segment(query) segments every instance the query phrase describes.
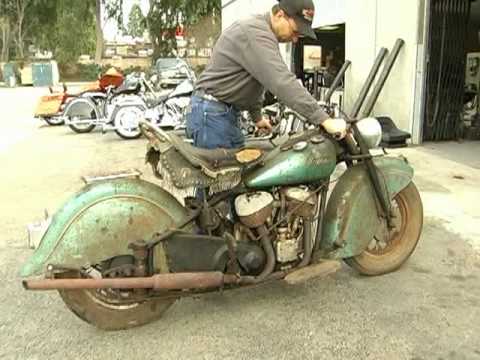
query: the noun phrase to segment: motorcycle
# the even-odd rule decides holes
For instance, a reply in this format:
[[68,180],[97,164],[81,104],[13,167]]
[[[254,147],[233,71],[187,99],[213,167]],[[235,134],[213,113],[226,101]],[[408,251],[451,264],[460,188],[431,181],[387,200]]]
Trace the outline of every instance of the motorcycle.
[[185,111],[190,103],[190,99],[194,89],[194,84],[196,80],[195,74],[185,63],[181,63],[176,69],[183,72],[187,78],[178,84],[173,90],[163,95],[157,95],[152,86],[151,81],[147,81],[142,74],[146,86],[149,90],[150,97],[145,98],[147,109],[144,114],[140,114],[131,122],[131,127],[140,133],[139,121],[143,118],[157,125],[161,128],[167,130],[178,130],[182,133],[185,128],[184,115]]
[[50,86],[49,89],[50,95],[41,96],[38,102],[34,113],[34,117],[45,121],[48,125],[53,126],[64,125],[64,120],[62,115],[65,107],[66,102],[71,98],[69,95],[65,84],[63,84],[63,90],[60,92],[55,92]]
[[34,117],[44,121],[51,126],[57,126],[65,124],[65,116],[64,114],[67,104],[74,99],[80,97],[95,96],[95,93],[101,91],[96,85],[90,84],[83,87],[80,91],[75,93],[71,92],[68,92],[66,85],[64,83],[63,86],[62,91],[56,91],[51,87],[49,87],[50,95],[41,96],[34,113]]
[[142,135],[138,125],[140,120],[145,118],[156,123],[165,128],[181,128],[183,123],[183,112],[189,103],[195,79],[193,72],[190,72],[191,76],[170,93],[166,95],[160,96],[155,92],[150,81],[146,79],[145,74],[131,74],[119,88],[108,87],[105,96],[74,101],[65,111],[68,119],[67,124],[75,131],[81,133],[91,132],[97,125],[101,125],[104,133],[113,129],[122,139],[137,139]]
[[123,75],[112,67],[104,74],[100,78],[87,92],[69,102],[65,108],[63,118],[66,124],[76,133],[87,133],[92,131],[96,126],[104,123],[106,114],[113,107],[113,103],[117,102],[120,96],[134,95],[139,91],[138,84],[131,86],[122,86],[125,79]]
[[[381,141],[381,128],[375,117],[357,120],[344,114],[350,126],[346,137],[340,141],[317,126],[278,142],[270,151],[256,148],[206,150],[193,147],[171,132],[166,132],[145,120],[139,125],[150,144],[146,157],[156,176],[179,190],[196,188],[203,197],[186,197],[183,204],[164,188],[138,178],[120,177],[91,183],[69,200],[54,216],[38,248],[21,270],[24,288],[30,290],[57,290],[68,308],[84,321],[106,330],[117,330],[145,324],[159,318],[178,298],[214,291],[234,289],[280,280],[293,285],[338,271],[342,260],[363,275],[382,275],[396,270],[409,258],[418,243],[423,223],[423,210],[420,196],[412,180],[413,170],[405,158],[371,154]],[[332,180],[332,175],[338,163],[346,163],[347,169],[339,178]],[[44,279],[30,278],[43,273]],[[294,113],[302,122],[307,120]]]

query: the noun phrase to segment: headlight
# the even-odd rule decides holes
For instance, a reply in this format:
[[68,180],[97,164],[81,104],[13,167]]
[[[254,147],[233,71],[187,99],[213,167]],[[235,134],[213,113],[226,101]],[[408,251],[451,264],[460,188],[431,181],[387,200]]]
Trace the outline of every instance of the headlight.
[[369,149],[373,149],[378,147],[381,141],[382,135],[382,130],[381,126],[379,122],[376,118],[371,117],[369,118],[365,118],[357,122],[357,126],[360,133],[363,137]]

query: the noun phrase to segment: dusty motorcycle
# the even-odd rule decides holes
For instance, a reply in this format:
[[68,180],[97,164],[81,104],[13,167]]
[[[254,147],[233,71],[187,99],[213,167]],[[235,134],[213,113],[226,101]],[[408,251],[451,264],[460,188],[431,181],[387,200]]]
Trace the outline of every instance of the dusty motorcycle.
[[[206,292],[239,288],[282,279],[291,285],[338,271],[341,259],[364,275],[382,275],[398,269],[414,251],[422,231],[423,213],[421,198],[412,180],[413,170],[404,157],[373,156],[370,150],[380,143],[381,129],[376,118],[358,120],[349,120],[350,129],[344,140],[337,140],[318,126],[286,138],[280,138],[271,147],[209,150],[195,148],[173,134],[165,132],[149,122],[140,122],[142,131],[149,141],[147,159],[156,175],[166,184],[177,189],[197,189],[203,196],[186,197],[183,204],[164,188],[138,178],[119,178],[93,182],[70,199],[55,215],[38,248],[22,269],[23,285],[28,290],[58,290],[67,307],[83,320],[103,329],[114,330],[141,325],[159,318],[177,298]],[[338,179],[332,180],[332,175],[338,163],[347,163],[347,168]],[[30,278],[43,273],[44,278]]]
[[[376,119],[367,119],[354,124],[346,141],[337,142],[317,128],[291,137],[269,151],[254,149],[230,150],[206,150],[194,148],[177,137],[145,122],[140,125],[151,145],[147,157],[157,175],[177,188],[183,189],[191,187],[206,189],[203,203],[188,197],[184,206],[160,186],[138,179],[124,178],[93,183],[77,194],[55,215],[38,249],[21,271],[24,277],[45,273],[46,279],[23,281],[24,288],[34,290],[57,289],[67,306],[82,319],[104,329],[121,329],[143,324],[158,318],[178,297],[222,289],[231,289],[284,278],[288,283],[296,283],[338,270],[340,258],[363,274],[378,275],[394,271],[406,261],[413,251],[421,233],[423,216],[421,199],[412,179],[413,171],[405,159],[385,156],[372,158],[367,148],[379,143],[381,132],[363,139],[361,129]],[[349,162],[349,167],[337,181],[327,202],[327,192],[337,162]],[[234,199],[235,213],[231,213],[230,203]]]

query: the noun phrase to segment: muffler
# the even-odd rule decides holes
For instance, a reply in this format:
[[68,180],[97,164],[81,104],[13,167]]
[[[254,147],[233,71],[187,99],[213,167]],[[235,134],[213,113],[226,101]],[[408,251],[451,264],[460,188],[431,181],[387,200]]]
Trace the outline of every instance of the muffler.
[[220,288],[227,284],[234,284],[239,282],[238,277],[234,275],[228,275],[221,272],[198,272],[196,273],[175,273],[159,274],[148,277],[118,278],[85,279],[73,278],[30,280],[26,280],[22,281],[23,287],[27,290],[69,290],[92,289],[143,289],[166,290],[201,289]]

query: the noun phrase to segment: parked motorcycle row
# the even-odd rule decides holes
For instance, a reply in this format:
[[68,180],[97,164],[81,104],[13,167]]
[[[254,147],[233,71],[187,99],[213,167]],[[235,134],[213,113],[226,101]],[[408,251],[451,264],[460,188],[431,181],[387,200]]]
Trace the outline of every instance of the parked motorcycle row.
[[186,77],[173,89],[160,92],[155,91],[153,82],[143,73],[133,73],[125,77],[113,68],[109,70],[95,83],[82,88],[79,93],[70,93],[64,85],[62,92],[54,93],[52,89],[50,95],[41,97],[34,116],[45,121],[50,125],[66,125],[76,133],[87,133],[100,126],[103,132],[114,130],[118,136],[124,139],[135,139],[141,136],[139,121],[145,119],[164,129],[180,129],[184,127],[183,114],[190,101],[194,83],[196,79],[193,71],[187,66],[182,64],[182,70]]
[[[185,112],[189,104],[196,79],[195,72],[184,62],[180,62],[177,69],[184,74],[184,78],[179,80],[178,76],[168,84],[175,86],[169,89],[165,89],[165,79],[159,80],[155,74],[149,78],[143,73],[133,73],[125,77],[113,68],[109,70],[95,83],[86,85],[77,93],[69,92],[64,84],[61,92],[56,92],[50,87],[50,95],[42,96],[37,107],[35,117],[44,121],[51,126],[66,125],[73,131],[77,133],[90,133],[97,127],[101,127],[103,133],[113,130],[122,139],[137,139],[142,135],[139,126],[139,120],[146,120],[164,130],[173,131],[183,136],[185,128]],[[304,127],[300,120],[295,120],[284,105],[277,102],[264,107],[263,112],[265,117],[269,118],[274,127],[272,134],[263,134],[256,129],[255,124],[246,111],[241,113],[240,123],[244,134],[247,139],[258,140],[264,140],[295,132]]]
[[[57,290],[68,308],[81,319],[102,329],[117,330],[145,324],[157,319],[179,298],[208,292],[241,288],[281,280],[289,284],[299,284],[309,279],[322,277],[339,270],[341,260],[363,275],[382,275],[396,270],[409,258],[418,243],[423,223],[422,201],[413,181],[413,169],[403,157],[380,155],[373,156],[370,150],[378,148],[382,134],[379,122],[373,118],[358,118],[385,54],[383,48],[362,89],[352,112],[348,116],[327,101],[324,105],[328,112],[340,112],[350,125],[346,137],[340,140],[326,133],[321,126],[311,125],[297,113],[280,105],[266,109],[266,114],[276,121],[278,137],[264,141],[254,138],[242,149],[218,149],[210,150],[195,148],[171,131],[164,131],[156,122],[141,120],[138,128],[148,140],[147,160],[163,186],[134,177],[117,175],[91,182],[66,202],[53,217],[37,249],[21,270],[26,290]],[[169,186],[179,190],[196,189],[203,197],[187,197],[180,201],[169,192]],[[334,181],[332,176],[337,164],[345,164],[348,169]],[[95,112],[92,99],[79,96],[78,101],[91,105],[89,116]],[[119,94],[107,89],[102,100]],[[375,104],[378,82],[369,100]],[[108,108],[97,113],[110,118]],[[138,107],[134,99],[126,107]],[[73,101],[66,104],[65,113]]]

